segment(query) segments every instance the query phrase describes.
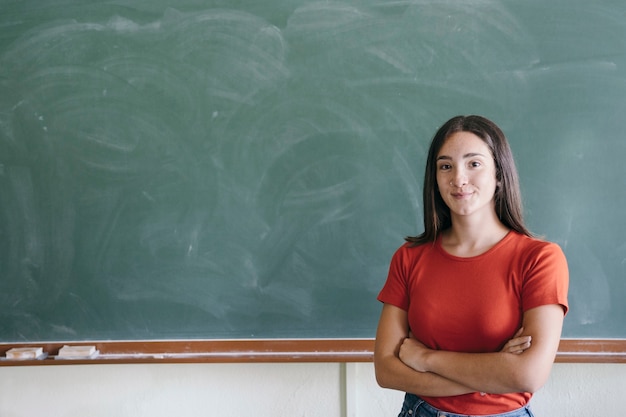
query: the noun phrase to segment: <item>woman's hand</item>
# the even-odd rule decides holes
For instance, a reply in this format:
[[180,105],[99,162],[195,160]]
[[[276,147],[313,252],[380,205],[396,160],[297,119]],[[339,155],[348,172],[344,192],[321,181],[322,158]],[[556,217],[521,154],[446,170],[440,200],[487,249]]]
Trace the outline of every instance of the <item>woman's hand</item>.
[[523,326],[517,332],[504,346],[501,350],[501,352],[508,353],[517,354],[521,354],[531,346],[531,336],[521,336],[524,330]]
[[428,372],[426,365],[426,358],[431,350],[414,338],[412,333],[409,333],[409,336],[401,343],[399,351],[399,358],[403,363],[418,372]]

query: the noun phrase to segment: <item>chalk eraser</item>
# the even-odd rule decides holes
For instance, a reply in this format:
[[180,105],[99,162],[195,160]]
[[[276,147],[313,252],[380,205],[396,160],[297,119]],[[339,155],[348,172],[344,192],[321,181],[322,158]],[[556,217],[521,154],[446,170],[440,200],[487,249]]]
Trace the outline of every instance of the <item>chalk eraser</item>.
[[59,354],[54,358],[59,359],[71,359],[92,358],[97,356],[100,352],[93,346],[71,346],[65,345],[59,350]]
[[12,348],[6,352],[6,358],[13,360],[24,360],[43,359],[48,355],[43,352],[43,347],[26,347],[22,348]]

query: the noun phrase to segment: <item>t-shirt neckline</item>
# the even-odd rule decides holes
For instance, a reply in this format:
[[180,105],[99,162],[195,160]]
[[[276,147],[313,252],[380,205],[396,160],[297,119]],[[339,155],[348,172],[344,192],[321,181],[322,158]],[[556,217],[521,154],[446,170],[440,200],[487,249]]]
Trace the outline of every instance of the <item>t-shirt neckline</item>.
[[493,252],[505,244],[509,240],[510,240],[514,233],[514,232],[511,228],[503,238],[490,248],[486,251],[478,255],[467,257],[462,257],[454,255],[448,252],[443,248],[442,243],[442,234],[438,235],[435,245],[439,253],[448,258],[453,260],[465,262],[477,260],[483,257],[489,256]]

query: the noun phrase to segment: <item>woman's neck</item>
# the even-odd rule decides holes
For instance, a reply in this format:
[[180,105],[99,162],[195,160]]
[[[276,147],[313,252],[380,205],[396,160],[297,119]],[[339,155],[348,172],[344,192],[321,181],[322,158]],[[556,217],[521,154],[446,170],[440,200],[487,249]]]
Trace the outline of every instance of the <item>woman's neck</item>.
[[475,225],[466,219],[453,219],[452,226],[442,233],[441,246],[450,254],[461,257],[468,257],[477,256],[488,251],[505,237],[510,230],[497,219],[494,221],[481,222]]

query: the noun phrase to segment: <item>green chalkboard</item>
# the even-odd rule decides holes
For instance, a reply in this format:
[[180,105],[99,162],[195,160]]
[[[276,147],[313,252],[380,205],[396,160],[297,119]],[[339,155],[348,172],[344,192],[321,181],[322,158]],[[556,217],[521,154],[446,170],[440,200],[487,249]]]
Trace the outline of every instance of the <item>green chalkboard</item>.
[[606,0],[449,1],[161,0],[2,0],[0,4],[0,341],[268,338],[373,338],[380,307],[375,298],[384,281],[390,257],[406,236],[420,233],[422,172],[428,142],[439,125],[455,114],[480,113],[498,122],[510,138],[520,170],[529,228],[562,245],[571,265],[571,309],[564,328],[564,337],[626,338],[626,140],[623,123],[626,107],[626,2]]

